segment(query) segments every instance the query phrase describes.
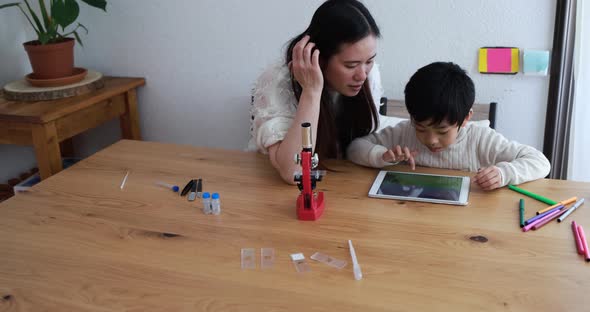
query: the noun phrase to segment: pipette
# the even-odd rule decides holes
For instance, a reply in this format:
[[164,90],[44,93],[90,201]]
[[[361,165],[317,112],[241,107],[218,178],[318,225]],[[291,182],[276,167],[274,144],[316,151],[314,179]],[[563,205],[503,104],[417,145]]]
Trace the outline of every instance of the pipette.
[[356,280],[361,280],[362,278],[362,273],[359,265],[357,259],[354,247],[353,246],[351,240],[348,240],[349,247],[350,253],[352,259],[353,267],[353,271],[355,279]]
[[121,191],[124,188],[125,184],[130,172],[131,171],[127,170],[126,174],[123,179],[121,184],[120,187]]
[[159,181],[155,183],[156,185],[164,187],[169,189],[173,191],[173,192],[177,192],[179,191],[179,187],[177,185],[173,185],[171,184]]

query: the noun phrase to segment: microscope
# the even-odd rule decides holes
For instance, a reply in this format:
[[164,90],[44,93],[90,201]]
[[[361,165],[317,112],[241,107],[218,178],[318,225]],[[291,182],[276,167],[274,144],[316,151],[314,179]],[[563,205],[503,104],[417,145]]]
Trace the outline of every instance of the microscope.
[[321,181],[322,175],[320,171],[311,171],[318,165],[319,161],[318,155],[313,153],[312,137],[311,130],[311,123],[306,122],[301,124],[302,130],[302,151],[295,155],[295,163],[301,165],[301,172],[296,172],[294,176],[294,181],[297,182],[298,187],[301,192],[298,196],[296,204],[298,220],[313,221],[320,218],[325,208],[324,192],[314,192],[317,182]]

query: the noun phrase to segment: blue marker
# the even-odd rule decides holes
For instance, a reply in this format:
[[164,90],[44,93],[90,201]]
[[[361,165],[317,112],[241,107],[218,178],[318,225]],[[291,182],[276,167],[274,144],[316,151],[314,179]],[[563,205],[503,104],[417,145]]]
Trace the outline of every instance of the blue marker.
[[165,187],[173,191],[173,192],[177,192],[179,191],[179,187],[176,185],[174,185],[166,183],[160,181],[155,183],[155,184],[159,186]]

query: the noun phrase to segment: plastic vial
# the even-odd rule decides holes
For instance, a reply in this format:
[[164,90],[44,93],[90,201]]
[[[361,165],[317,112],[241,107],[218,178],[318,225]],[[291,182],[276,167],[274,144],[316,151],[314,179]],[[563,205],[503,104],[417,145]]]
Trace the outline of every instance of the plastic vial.
[[179,191],[179,187],[178,186],[163,182],[161,181],[159,181],[155,183],[156,185],[164,187],[169,189],[173,191],[173,192],[177,192]]
[[211,205],[211,213],[215,215],[219,215],[221,211],[219,195],[218,193],[214,193],[212,194]]
[[211,214],[211,201],[210,194],[209,192],[205,192],[202,194],[203,212],[205,214]]

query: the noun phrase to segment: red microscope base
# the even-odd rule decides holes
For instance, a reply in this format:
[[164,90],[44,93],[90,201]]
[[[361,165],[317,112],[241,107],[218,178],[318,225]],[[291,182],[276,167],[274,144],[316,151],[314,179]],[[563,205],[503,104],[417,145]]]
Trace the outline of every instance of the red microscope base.
[[310,208],[305,208],[304,194],[300,194],[297,198],[297,215],[299,220],[308,221],[312,221],[316,220],[320,218],[324,211],[324,192],[319,192],[312,197]]

